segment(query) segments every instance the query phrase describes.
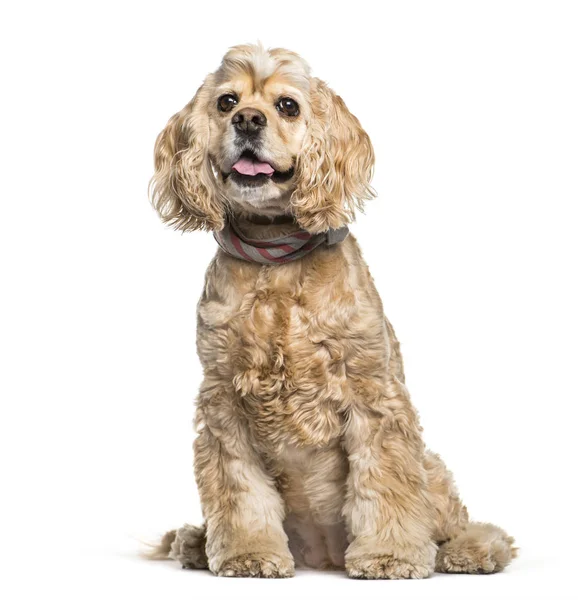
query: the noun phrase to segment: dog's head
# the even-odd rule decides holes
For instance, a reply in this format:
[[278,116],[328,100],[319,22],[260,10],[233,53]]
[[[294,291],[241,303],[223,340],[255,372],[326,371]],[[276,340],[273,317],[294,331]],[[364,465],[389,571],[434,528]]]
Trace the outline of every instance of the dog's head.
[[352,220],[354,208],[373,195],[370,184],[374,160],[373,150],[368,136],[340,98],[320,80],[310,76],[308,65],[295,53],[281,49],[265,50],[259,46],[248,45],[231,48],[218,70],[207,77],[192,101],[171,118],[157,140],[155,148],[155,172],[151,184],[153,204],[165,221],[182,230],[204,229],[219,230],[224,226],[226,212],[247,212],[262,215],[292,214],[304,229],[314,233],[340,227]]

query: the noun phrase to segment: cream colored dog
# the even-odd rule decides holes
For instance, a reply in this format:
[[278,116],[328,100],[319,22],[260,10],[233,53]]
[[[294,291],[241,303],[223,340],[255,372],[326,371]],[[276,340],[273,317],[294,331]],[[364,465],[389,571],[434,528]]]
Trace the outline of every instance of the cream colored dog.
[[164,221],[181,230],[213,230],[221,247],[209,267],[198,311],[197,344],[205,374],[198,400],[195,469],[205,521],[202,527],[187,526],[165,535],[154,556],[171,556],[190,568],[208,568],[215,574],[227,576],[289,577],[297,565],[343,569],[353,578],[424,578],[434,572],[494,573],[503,569],[515,554],[513,539],[493,525],[470,522],[448,471],[438,456],[424,449],[418,417],[406,389],[399,345],[357,244],[345,228],[357,206],[373,195],[370,184],[374,158],[370,139],[339,96],[310,74],[307,64],[293,52],[247,45],[230,49],[216,73],[209,75],[191,102],[171,119],[156,141],[152,201]]

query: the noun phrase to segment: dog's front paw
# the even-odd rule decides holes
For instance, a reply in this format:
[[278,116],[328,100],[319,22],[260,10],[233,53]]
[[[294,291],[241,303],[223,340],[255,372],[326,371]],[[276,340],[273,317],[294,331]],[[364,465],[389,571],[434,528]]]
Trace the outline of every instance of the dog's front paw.
[[433,544],[426,544],[425,546],[416,548],[413,552],[406,551],[402,554],[395,556],[387,552],[373,553],[367,553],[359,552],[360,548],[350,553],[345,562],[345,569],[350,578],[359,579],[423,579],[430,576],[433,572],[434,568],[435,548]]
[[225,560],[222,564],[217,573],[219,576],[230,577],[282,578],[285,578],[294,576],[294,563],[292,558],[281,557],[273,554],[259,553],[247,553]]
[[396,559],[390,555],[369,555],[353,559],[346,562],[346,572],[349,577],[359,579],[420,579],[429,577],[433,572],[433,564],[429,563],[409,562],[405,560]]

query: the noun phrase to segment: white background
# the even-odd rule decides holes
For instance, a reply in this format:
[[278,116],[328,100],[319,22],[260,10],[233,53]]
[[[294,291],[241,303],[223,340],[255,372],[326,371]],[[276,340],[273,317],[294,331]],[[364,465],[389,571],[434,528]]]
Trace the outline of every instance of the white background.
[[[233,598],[355,597],[536,598],[576,597],[570,583],[576,556],[576,457],[578,300],[576,289],[578,166],[578,12],[576,3],[551,1],[355,2],[100,2],[5,2],[1,16],[1,297],[1,585],[5,598]],[[153,539],[166,529],[202,519],[192,475],[193,402],[201,375],[195,352],[195,310],[205,268],[217,246],[209,234],[178,235],[162,225],[146,200],[155,137],[170,116],[188,101],[230,45],[257,41],[298,51],[341,94],[370,134],[378,156],[374,183],[379,196],[353,226],[403,347],[410,390],[421,415],[427,444],[442,454],[455,475],[472,517],[501,525],[517,538],[522,555],[505,573],[494,576],[440,576],[417,582],[355,582],[340,574],[302,572],[288,581],[224,580],[202,572],[181,571],[174,562],[150,563],[137,558],[138,539]]]

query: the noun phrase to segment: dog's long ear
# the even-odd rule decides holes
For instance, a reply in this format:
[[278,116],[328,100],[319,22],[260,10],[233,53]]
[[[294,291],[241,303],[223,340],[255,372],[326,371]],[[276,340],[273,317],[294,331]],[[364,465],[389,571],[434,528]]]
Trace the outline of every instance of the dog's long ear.
[[210,85],[207,80],[197,92],[193,100],[170,119],[167,125],[157,138],[154,155],[155,172],[150,184],[151,200],[163,221],[182,231],[202,229],[209,230],[219,230],[223,228],[225,215],[223,201],[218,192],[208,153],[209,134],[208,107]]
[[331,228],[338,228],[353,220],[355,208],[362,209],[363,202],[375,195],[370,185],[374,162],[374,153],[369,137],[360,124],[357,118],[350,113],[342,99],[323,82],[317,79],[312,79],[312,116],[307,137],[296,163],[297,187],[291,199],[293,212],[299,223],[307,230],[313,233],[321,232]]

